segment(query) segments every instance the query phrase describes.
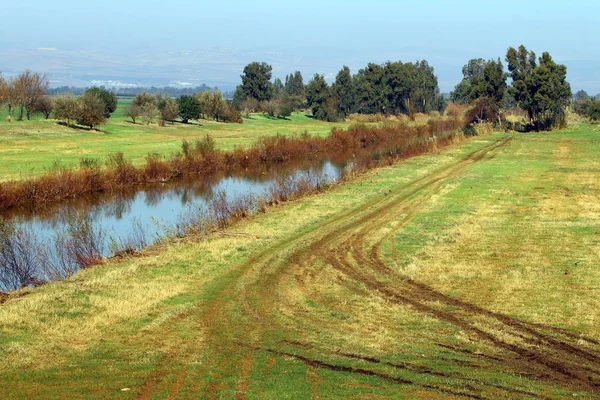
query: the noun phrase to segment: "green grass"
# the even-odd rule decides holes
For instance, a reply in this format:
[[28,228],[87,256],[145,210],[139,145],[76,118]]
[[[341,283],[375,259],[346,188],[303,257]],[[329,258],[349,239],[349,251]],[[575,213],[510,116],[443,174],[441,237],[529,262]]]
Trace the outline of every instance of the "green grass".
[[5,107],[0,109],[0,176],[0,180],[23,179],[42,174],[58,165],[63,167],[79,165],[79,160],[83,157],[96,158],[105,162],[109,153],[121,151],[137,165],[143,164],[145,157],[152,152],[167,156],[179,151],[183,139],[193,141],[209,134],[215,139],[218,148],[229,151],[238,146],[248,146],[256,142],[260,136],[301,134],[307,132],[313,135],[322,136],[328,135],[334,126],[347,127],[347,123],[327,123],[309,118],[303,113],[295,113],[288,119],[270,119],[258,113],[244,119],[244,124],[228,124],[202,120],[199,124],[195,121],[191,124],[168,124],[163,128],[154,123],[148,126],[139,122],[134,125],[123,114],[124,107],[130,100],[121,99],[116,110],[106,124],[99,126],[100,132],[68,128],[57,124],[56,120],[44,120],[42,115],[35,114],[30,121],[16,121],[17,111],[13,112],[13,122],[7,122],[7,111]]
[[26,290],[0,307],[0,392],[7,398],[167,398],[233,398],[241,394],[253,398],[455,398],[466,395],[487,398],[598,398],[598,389],[590,384],[599,379],[600,261],[600,132],[592,125],[579,125],[570,130],[549,133],[511,134],[497,133],[475,138],[435,154],[423,155],[368,173],[330,191],[270,209],[267,213],[207,238],[190,237],[166,242],[146,250],[143,256],[87,269],[66,281]]

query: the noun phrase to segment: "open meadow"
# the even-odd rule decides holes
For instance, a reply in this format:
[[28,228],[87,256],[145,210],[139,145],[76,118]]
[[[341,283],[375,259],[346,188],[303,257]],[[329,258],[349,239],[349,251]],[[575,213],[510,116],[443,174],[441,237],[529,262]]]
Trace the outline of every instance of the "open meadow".
[[220,123],[210,120],[193,121],[189,124],[175,123],[168,123],[163,127],[157,125],[156,121],[147,126],[139,121],[135,124],[123,115],[124,108],[130,100],[120,99],[116,110],[105,124],[98,127],[99,131],[82,129],[75,129],[58,124],[56,120],[45,120],[41,114],[34,114],[31,121],[7,121],[7,108],[0,108],[0,181],[29,178],[41,175],[57,167],[79,166],[79,160],[83,157],[99,159],[101,163],[106,162],[109,153],[121,152],[136,165],[143,164],[147,155],[155,153],[167,157],[181,150],[181,144],[184,139],[192,142],[197,139],[203,139],[208,133],[214,140],[218,149],[230,151],[237,147],[246,147],[255,143],[259,137],[277,135],[299,135],[305,132],[315,136],[327,136],[333,127],[346,128],[349,124],[344,122],[330,123],[313,119],[302,113],[295,113],[288,119],[279,119],[266,117],[261,114],[253,114],[241,124],[231,123]]
[[[167,240],[143,251],[139,256],[122,258],[82,271],[67,280],[13,293],[0,307],[0,392],[3,398],[258,398],[262,399],[337,398],[473,399],[522,398],[541,399],[598,398],[600,392],[600,132],[595,125],[579,124],[565,130],[540,133],[495,133],[474,137],[440,151],[407,159],[390,166],[370,171],[324,193],[288,203],[214,234]],[[19,140],[33,160],[37,151],[52,148],[55,155],[36,161],[34,174],[58,158],[76,163],[74,138],[90,137],[83,146],[95,157],[116,149],[140,160],[150,151],[175,152],[185,136],[211,134],[224,149],[251,142],[255,134],[294,133],[294,126],[264,128],[273,121],[245,120],[244,125],[169,126],[130,131],[128,123],[116,114],[101,133],[63,132],[61,126],[43,121],[26,123],[49,127],[44,135],[20,134],[1,122],[2,169],[16,178],[27,172],[10,169],[7,159]],[[313,132],[303,121],[301,127],[312,133],[327,133],[332,125],[314,121]],[[291,122],[306,118],[296,114]]]

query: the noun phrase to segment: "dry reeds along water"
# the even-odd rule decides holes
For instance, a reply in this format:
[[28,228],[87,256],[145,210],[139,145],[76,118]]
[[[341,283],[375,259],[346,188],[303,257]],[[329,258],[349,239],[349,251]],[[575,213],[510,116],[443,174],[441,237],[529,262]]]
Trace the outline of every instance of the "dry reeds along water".
[[[423,126],[411,127],[397,123],[387,123],[379,127],[356,125],[347,130],[334,129],[328,138],[315,138],[307,135],[291,138],[280,136],[263,138],[250,148],[227,153],[216,151],[210,137],[192,144],[184,141],[181,154],[167,161],[150,154],[144,168],[136,169],[121,153],[111,154],[107,168],[102,169],[94,160],[84,159],[78,171],[62,170],[32,181],[16,182],[2,186],[3,200],[10,204],[30,205],[51,204],[56,205],[32,209],[22,208],[5,211],[0,236],[3,244],[0,248],[0,290],[11,290],[67,277],[78,270],[102,262],[107,257],[135,252],[163,237],[178,236],[224,228],[233,222],[265,209],[270,204],[284,202],[309,193],[322,190],[332,183],[361,170],[391,163],[394,159],[418,154],[449,143],[458,125],[455,120],[436,119]],[[55,202],[64,197],[76,200]],[[89,196],[100,192],[106,195]]]

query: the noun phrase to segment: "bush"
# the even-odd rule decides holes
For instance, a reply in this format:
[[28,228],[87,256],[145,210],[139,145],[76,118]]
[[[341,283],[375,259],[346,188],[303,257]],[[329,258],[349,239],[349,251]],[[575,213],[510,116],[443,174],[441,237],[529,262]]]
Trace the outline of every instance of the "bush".
[[497,107],[491,102],[489,98],[485,97],[481,97],[476,99],[466,111],[465,114],[465,120],[466,124],[471,124],[485,122],[494,122],[499,120],[499,111]]
[[93,94],[97,96],[101,100],[104,105],[104,109],[103,113],[105,118],[110,118],[110,115],[116,110],[117,106],[117,98],[115,94],[109,91],[102,88],[94,87],[85,91],[84,94]]
[[77,117],[77,123],[81,125],[88,126],[91,130],[95,126],[104,123],[106,119],[105,110],[105,104],[99,96],[93,92],[88,91],[81,96],[79,100],[80,107],[78,116]]
[[221,118],[223,122],[238,123],[243,123],[243,120],[241,115],[230,102],[225,102],[224,105],[223,113],[221,117]]
[[588,114],[590,120],[595,121],[600,121],[600,100],[598,99],[593,99],[589,107]]

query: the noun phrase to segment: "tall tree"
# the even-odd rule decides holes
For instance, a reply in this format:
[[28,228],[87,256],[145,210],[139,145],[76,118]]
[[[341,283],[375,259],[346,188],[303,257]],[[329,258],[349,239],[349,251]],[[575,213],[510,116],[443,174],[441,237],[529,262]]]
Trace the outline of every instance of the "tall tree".
[[527,112],[533,128],[537,130],[544,129],[550,129],[554,126],[564,124],[566,120],[566,110],[572,95],[570,85],[566,80],[567,71],[566,66],[555,63],[549,53],[545,52],[539,59],[539,65],[536,61],[536,57],[533,51],[529,52],[523,45],[517,50],[512,47],[508,49],[506,59],[508,63],[508,68],[513,81],[509,91],[510,95],[514,98],[518,106]]
[[336,76],[336,80],[332,86],[332,91],[335,97],[337,104],[337,109],[340,116],[346,117],[351,113],[354,108],[355,98],[355,93],[352,76],[351,75],[350,70],[347,66],[343,66]]
[[273,98],[279,99],[282,96],[284,92],[284,85],[280,78],[276,78],[273,83]]
[[295,96],[304,97],[305,95],[305,87],[302,75],[300,71],[295,71],[294,74],[290,74],[289,76],[286,76],[286,80],[285,82],[284,89],[287,94],[291,96]]
[[306,89],[307,103],[309,108],[311,108],[313,116],[317,119],[329,121],[333,121],[337,120],[336,105],[334,100],[331,95],[330,88],[325,80],[323,75],[315,74],[313,78],[308,82]]
[[384,67],[370,62],[365,69],[361,69],[355,77],[356,98],[355,103],[357,112],[365,114],[386,113],[387,102],[384,90],[385,85],[384,80]]
[[481,58],[476,59],[472,59],[462,68],[463,78],[460,83],[456,85],[454,91],[452,91],[450,97],[451,101],[461,104],[469,104],[479,97],[479,85],[483,79],[485,64],[485,60]]
[[246,99],[246,97],[243,90],[241,85],[237,85],[233,95],[232,104],[238,111],[243,109],[244,107],[243,106]]
[[455,88],[451,95],[451,100],[458,103],[465,104],[469,104],[473,105],[468,115],[469,122],[484,121],[494,121],[501,118],[501,111],[505,104],[505,96],[507,87],[506,82],[507,75],[499,58],[497,61],[491,60],[486,61],[480,58],[470,60],[463,68],[463,79]]
[[252,62],[245,67],[241,76],[242,82],[242,89],[246,97],[250,97],[260,101],[270,100],[273,96],[273,85],[270,80],[272,76],[272,67],[266,63]]

